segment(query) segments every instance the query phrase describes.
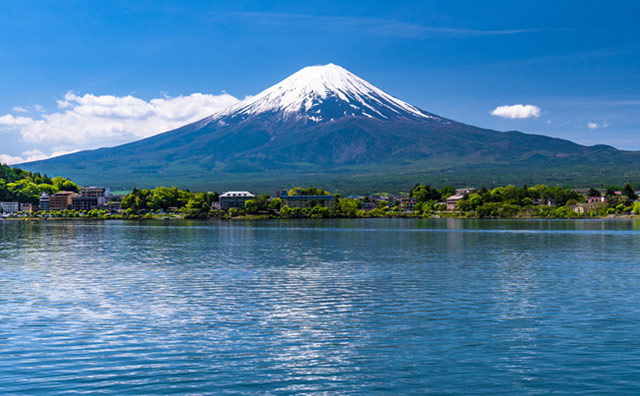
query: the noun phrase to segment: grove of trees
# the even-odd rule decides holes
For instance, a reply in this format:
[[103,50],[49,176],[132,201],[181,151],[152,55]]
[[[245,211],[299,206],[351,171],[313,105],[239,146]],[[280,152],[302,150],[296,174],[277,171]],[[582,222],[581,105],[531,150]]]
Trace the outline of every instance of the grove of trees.
[[34,173],[0,164],[0,201],[16,201],[26,203],[38,204],[40,195],[44,192],[53,194],[59,191],[71,191],[78,192],[79,188],[76,184],[69,180],[61,177],[50,178],[39,173]]

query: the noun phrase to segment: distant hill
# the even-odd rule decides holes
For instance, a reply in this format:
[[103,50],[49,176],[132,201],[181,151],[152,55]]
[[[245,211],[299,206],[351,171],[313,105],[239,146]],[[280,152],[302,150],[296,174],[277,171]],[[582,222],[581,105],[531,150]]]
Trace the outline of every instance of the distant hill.
[[517,132],[501,132],[479,128],[447,119],[417,108],[390,95],[339,66],[330,64],[304,68],[276,85],[225,110],[192,124],[142,140],[120,146],[80,152],[42,161],[20,164],[23,168],[68,177],[81,183],[109,185],[114,188],[143,187],[163,185],[216,190],[239,188],[270,192],[281,187],[316,184],[338,191],[386,191],[410,188],[415,183],[489,185],[511,183],[534,183],[592,185],[625,181],[640,177],[640,153],[622,151],[603,145],[587,147],[566,140]]

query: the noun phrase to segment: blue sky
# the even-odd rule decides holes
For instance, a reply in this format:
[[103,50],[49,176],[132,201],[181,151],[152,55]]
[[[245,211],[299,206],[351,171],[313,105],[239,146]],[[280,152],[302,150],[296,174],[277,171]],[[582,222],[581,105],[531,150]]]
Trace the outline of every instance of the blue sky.
[[[570,139],[585,144],[603,143],[626,149],[640,149],[640,29],[637,23],[640,3],[629,1],[588,2],[580,1],[489,1],[334,1],[312,2],[288,1],[174,1],[77,1],[55,2],[21,0],[17,2],[1,1],[0,24],[0,130],[0,160],[16,162],[77,150],[118,144],[175,127],[258,92],[307,65],[336,63],[401,99],[433,113],[478,126],[500,130],[518,130]],[[514,109],[507,106],[501,117],[490,113],[499,106],[531,105],[524,118],[504,118]]]

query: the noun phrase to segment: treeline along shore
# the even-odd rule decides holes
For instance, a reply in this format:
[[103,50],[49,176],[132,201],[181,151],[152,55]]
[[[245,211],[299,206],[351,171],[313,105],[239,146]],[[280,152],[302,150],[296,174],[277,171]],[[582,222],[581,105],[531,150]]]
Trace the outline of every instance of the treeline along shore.
[[124,195],[114,195],[105,187],[80,187],[70,180],[59,177],[53,178],[0,164],[0,205],[3,219],[152,219],[173,218],[196,219],[285,219],[376,218],[383,217],[430,218],[447,217],[470,218],[574,218],[631,217],[640,216],[639,183],[630,183],[620,186],[580,189],[541,185],[517,187],[512,185],[493,188],[456,188],[452,186],[437,188],[428,185],[416,184],[408,193],[340,196],[316,187],[296,187],[269,195],[257,195],[247,191],[230,191],[220,194],[216,192],[194,192],[173,187],[159,187],[152,189],[136,189]]

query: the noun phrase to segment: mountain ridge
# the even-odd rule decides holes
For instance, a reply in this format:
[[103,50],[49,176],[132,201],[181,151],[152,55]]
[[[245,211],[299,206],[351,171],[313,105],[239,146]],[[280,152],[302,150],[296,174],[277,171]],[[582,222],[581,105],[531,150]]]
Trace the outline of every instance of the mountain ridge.
[[199,121],[148,138],[114,147],[76,153],[20,165],[31,170],[57,170],[62,175],[83,181],[89,178],[91,170],[103,180],[115,182],[127,187],[158,184],[169,181],[181,187],[194,185],[223,186],[273,180],[273,184],[286,185],[293,175],[308,176],[308,180],[356,177],[365,173],[371,178],[371,188],[375,188],[376,178],[388,177],[390,169],[420,177],[426,170],[461,169],[483,165],[501,167],[504,172],[531,164],[549,166],[552,173],[559,173],[554,167],[617,167],[631,164],[640,156],[635,152],[624,152],[606,145],[584,146],[567,140],[515,131],[501,132],[460,123],[425,111],[392,96],[340,66],[330,64],[306,67],[259,93]]

